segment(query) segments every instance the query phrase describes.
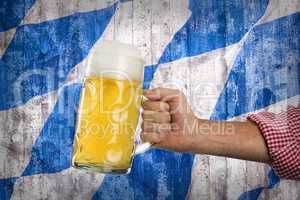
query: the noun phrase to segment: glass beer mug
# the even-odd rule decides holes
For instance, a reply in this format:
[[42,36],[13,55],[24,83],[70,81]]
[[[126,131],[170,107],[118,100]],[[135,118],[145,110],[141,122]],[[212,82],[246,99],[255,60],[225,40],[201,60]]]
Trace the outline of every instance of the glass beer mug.
[[104,41],[95,45],[89,55],[88,54],[86,73],[83,83],[77,117],[76,130],[73,149],[72,166],[76,168],[82,168],[104,173],[122,174],[130,172],[133,158],[135,154],[141,153],[150,148],[151,144],[146,143],[135,145],[135,135],[140,117],[140,113],[142,96],[142,87],[144,68],[144,63],[141,54],[138,50],[131,46],[113,41]]

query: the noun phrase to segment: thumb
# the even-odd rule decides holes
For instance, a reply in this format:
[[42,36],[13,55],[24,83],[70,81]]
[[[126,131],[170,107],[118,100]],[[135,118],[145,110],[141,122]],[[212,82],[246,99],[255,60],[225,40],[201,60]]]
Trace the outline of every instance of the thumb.
[[171,101],[178,98],[180,94],[180,91],[176,89],[162,88],[157,88],[153,89],[144,91],[143,95],[149,99],[149,100],[156,101],[163,101],[168,102],[166,101]]

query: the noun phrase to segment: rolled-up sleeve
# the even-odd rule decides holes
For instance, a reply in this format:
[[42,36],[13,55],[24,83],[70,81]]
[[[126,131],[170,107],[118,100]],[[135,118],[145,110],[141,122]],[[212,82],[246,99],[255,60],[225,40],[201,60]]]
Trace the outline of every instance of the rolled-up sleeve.
[[270,156],[272,160],[272,167],[280,177],[297,180],[300,180],[300,107],[289,107],[287,111],[282,113],[276,114],[269,112],[262,112],[255,114],[249,114],[247,118],[252,121],[256,123],[260,130],[265,140],[268,150]]

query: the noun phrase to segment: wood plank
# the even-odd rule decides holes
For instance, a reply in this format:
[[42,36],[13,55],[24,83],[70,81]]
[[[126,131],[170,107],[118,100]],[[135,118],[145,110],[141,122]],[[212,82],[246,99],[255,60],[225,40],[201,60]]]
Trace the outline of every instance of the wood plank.
[[147,63],[151,63],[152,56],[151,55],[151,49],[152,41],[151,36],[152,25],[151,27],[152,11],[152,1],[150,0],[136,0],[134,1],[133,2],[133,8],[134,12],[133,17],[133,45],[140,49],[144,58],[146,64]]
[[227,177],[226,182],[227,180],[227,185],[226,198],[229,199],[237,199],[242,193],[246,191],[247,187],[246,189],[246,161],[235,159],[233,159],[227,158]]
[[133,43],[133,16],[134,12],[133,7],[133,2],[131,1],[130,1],[123,3],[119,4],[115,15],[114,16],[114,40],[121,41],[119,42],[126,43],[132,45]]

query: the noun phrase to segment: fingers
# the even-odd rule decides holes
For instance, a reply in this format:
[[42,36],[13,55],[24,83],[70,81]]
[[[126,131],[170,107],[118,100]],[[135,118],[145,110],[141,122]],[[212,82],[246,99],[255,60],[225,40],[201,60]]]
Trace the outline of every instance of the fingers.
[[156,88],[158,89],[148,90],[144,92],[144,96],[149,99],[142,104],[144,110],[142,116],[143,119],[141,139],[150,143],[154,143],[156,147],[161,147],[158,145],[165,145],[166,141],[165,141],[169,136],[172,131],[171,119],[170,110],[170,106],[168,101],[178,98],[180,94],[178,90],[163,88]]
[[175,89],[163,88],[154,88],[156,89],[148,90],[144,91],[144,96],[153,101],[157,101],[160,100],[165,101],[169,101],[175,98],[175,99],[180,95],[180,91]]
[[158,133],[169,132],[172,130],[172,127],[170,123],[155,123],[144,121],[142,125],[142,130],[145,132],[154,132]]
[[152,132],[142,132],[141,135],[141,140],[144,142],[148,142],[153,144],[157,144],[164,140],[165,135],[164,134],[160,134]]
[[161,101],[150,101],[148,100],[142,103],[142,107],[145,109],[143,110],[161,111],[164,111],[168,112],[170,108],[168,103]]
[[173,133],[161,133],[161,134],[153,132],[142,132],[141,134],[141,138],[143,142],[148,142],[152,143],[154,147],[158,148],[167,149],[179,152],[190,152],[193,150],[192,147],[190,139],[181,135],[177,135]]
[[157,123],[170,123],[171,121],[171,116],[169,112],[160,112],[149,110],[144,110],[142,114],[142,117],[144,121]]

